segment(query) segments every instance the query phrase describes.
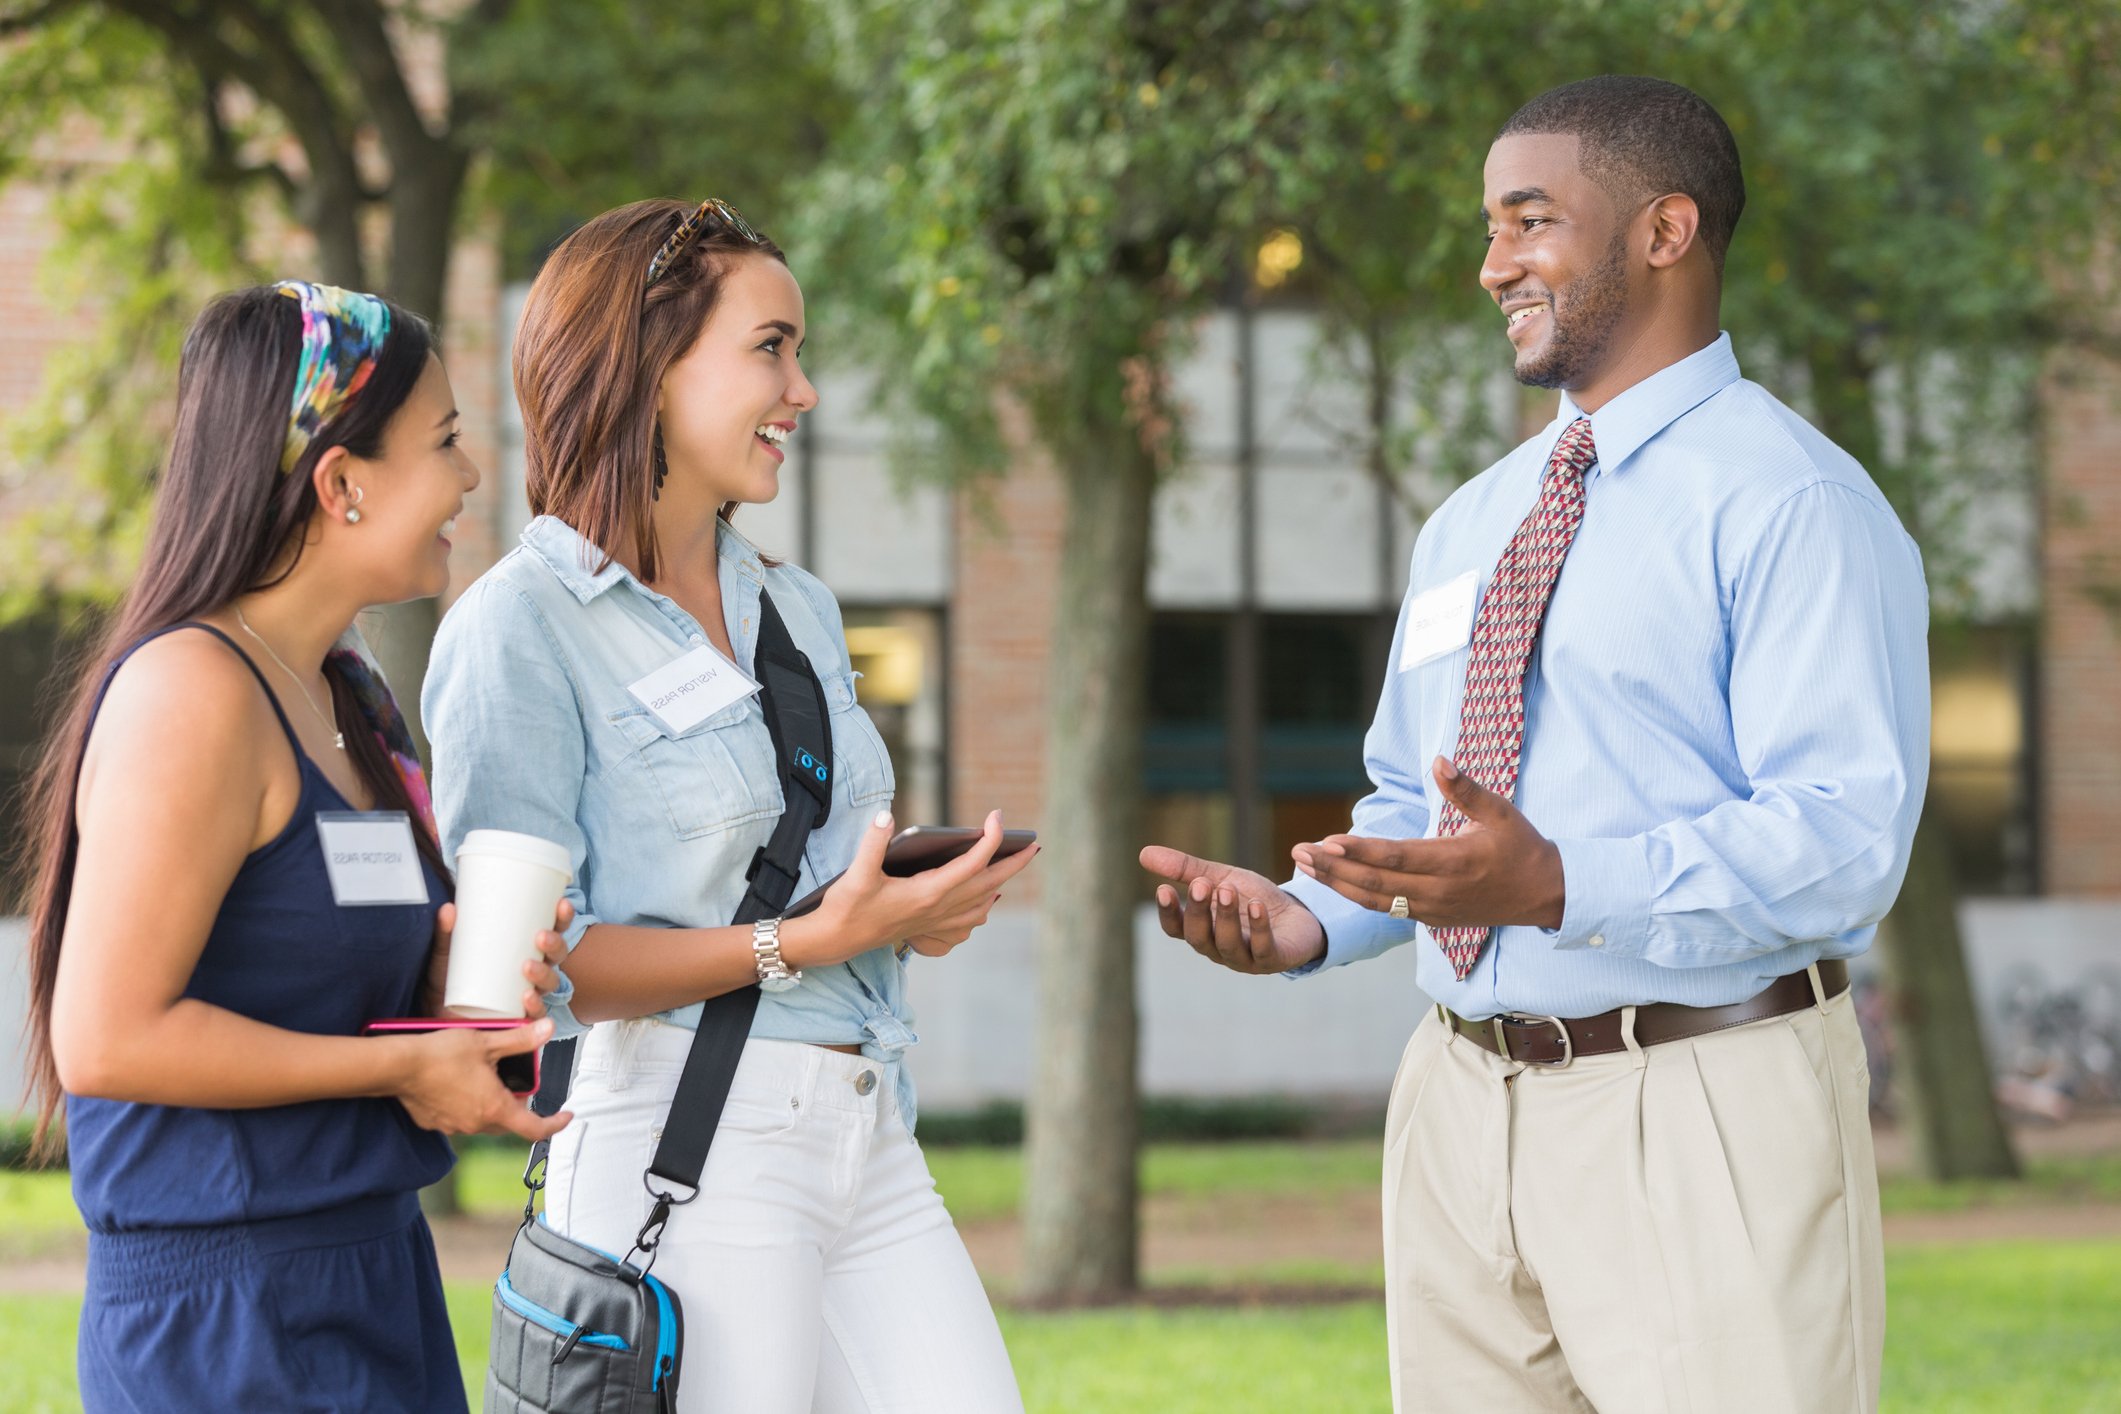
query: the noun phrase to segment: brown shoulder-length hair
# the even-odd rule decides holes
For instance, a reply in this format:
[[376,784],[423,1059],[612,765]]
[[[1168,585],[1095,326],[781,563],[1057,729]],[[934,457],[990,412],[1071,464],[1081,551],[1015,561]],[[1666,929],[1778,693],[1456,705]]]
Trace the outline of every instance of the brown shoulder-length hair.
[[[717,304],[723,281],[739,256],[757,253],[786,262],[785,253],[768,239],[754,243],[713,219],[652,287],[645,285],[650,262],[694,205],[668,198],[639,201],[598,215],[571,234],[548,256],[527,297],[513,345],[513,374],[523,425],[529,509],[565,520],[610,559],[628,537],[641,578],[652,583],[659,575],[658,547],[651,512],[657,391],[668,368],[692,347]],[[726,522],[735,510],[732,502],[719,510]]]
[[[318,502],[311,472],[326,452],[341,445],[363,459],[381,456],[388,425],[415,387],[437,343],[428,323],[392,303],[390,327],[366,386],[315,437],[290,472],[279,468],[304,334],[300,308],[270,285],[226,293],[206,306],[187,334],[180,359],[176,413],[141,565],[129,589],[96,637],[59,678],[65,696],[30,783],[16,863],[29,914],[28,1080],[37,1100],[33,1154],[54,1159],[60,1147],[52,1124],[63,1098],[49,1033],[56,977],[75,871],[77,778],[100,689],[116,658],[146,637],[284,580],[298,564]],[[350,725],[366,721],[353,685],[337,662],[327,659],[324,670],[350,762],[377,805],[422,819],[379,737]],[[438,846],[421,823],[413,832],[421,854],[447,879]]]

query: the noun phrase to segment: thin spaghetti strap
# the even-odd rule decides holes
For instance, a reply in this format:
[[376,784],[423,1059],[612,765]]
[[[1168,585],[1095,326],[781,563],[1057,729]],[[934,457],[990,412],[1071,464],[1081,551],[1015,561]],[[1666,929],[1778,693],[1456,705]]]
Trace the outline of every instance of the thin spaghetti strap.
[[306,753],[274,691],[258,666],[225,631],[211,624],[195,620],[186,620],[163,628],[145,636],[130,646],[111,664],[98,695],[91,717],[98,711],[118,668],[142,647],[160,637],[187,628],[201,629],[220,640],[253,675],[273,710],[294,753],[298,764],[305,759]]
[[251,672],[270,704],[299,763],[306,758],[306,752],[275,692],[257,664],[225,631],[211,624],[193,620],[175,625],[171,628],[192,627],[202,629],[219,639]]

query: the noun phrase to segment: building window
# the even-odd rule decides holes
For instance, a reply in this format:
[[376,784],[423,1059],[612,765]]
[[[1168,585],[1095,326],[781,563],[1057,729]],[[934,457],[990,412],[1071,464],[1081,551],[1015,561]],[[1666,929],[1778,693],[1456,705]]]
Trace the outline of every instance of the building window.
[[1147,838],[1205,858],[1230,859],[1233,845],[1228,766],[1228,614],[1154,614],[1150,628],[1144,747],[1144,823]]
[[1374,615],[1273,615],[1263,615],[1260,636],[1261,682],[1259,780],[1266,807],[1262,872],[1278,877],[1290,870],[1290,849],[1297,843],[1348,830],[1354,804],[1371,789],[1362,762],[1362,742],[1377,707],[1392,624]]
[[902,824],[943,821],[947,796],[942,614],[927,608],[851,608],[844,611],[845,638],[854,669],[863,676],[857,685],[857,698],[885,741],[898,782],[893,810]]
[[2032,629],[2025,625],[1989,625],[1974,628],[1940,629],[1932,635],[1932,734],[1929,808],[1942,823],[1951,851],[1954,874],[1962,893],[2026,894],[2034,891],[2037,879],[2028,703],[2034,665]]
[[1164,613],[1152,619],[1144,755],[1146,837],[1206,858],[1233,862],[1277,878],[1287,874],[1293,844],[1347,829],[1353,806],[1369,788],[1361,760],[1362,740],[1375,708],[1391,624],[1377,615],[1257,614]]

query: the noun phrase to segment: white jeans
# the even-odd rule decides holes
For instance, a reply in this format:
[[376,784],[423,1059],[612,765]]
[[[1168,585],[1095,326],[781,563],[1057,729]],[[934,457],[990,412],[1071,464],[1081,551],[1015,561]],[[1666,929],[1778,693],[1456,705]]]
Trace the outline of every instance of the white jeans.
[[[753,1039],[746,1045],[694,1202],[673,1210],[653,1269],[682,1299],[685,1338],[680,1414],[912,1414],[1018,1414],[1023,1406],[992,1308],[895,1101],[893,1066],[811,1045]],[[583,1040],[569,1105],[576,1118],[553,1142],[546,1195],[548,1222],[565,1234],[612,1252],[626,1253],[651,1207],[641,1176],[654,1151],[693,1033],[644,1019],[596,1026]]]

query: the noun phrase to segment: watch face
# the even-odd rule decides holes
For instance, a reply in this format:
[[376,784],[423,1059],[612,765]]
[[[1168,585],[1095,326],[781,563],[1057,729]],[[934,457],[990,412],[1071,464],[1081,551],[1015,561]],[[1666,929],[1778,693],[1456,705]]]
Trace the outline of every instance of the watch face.
[[780,974],[761,978],[759,985],[762,991],[769,993],[780,993],[790,990],[799,985],[801,977],[791,974]]

